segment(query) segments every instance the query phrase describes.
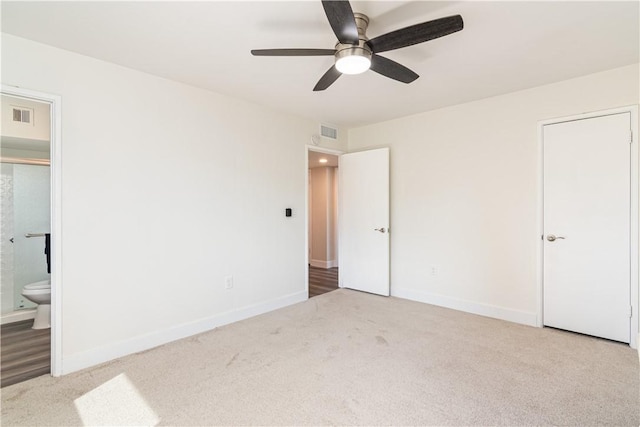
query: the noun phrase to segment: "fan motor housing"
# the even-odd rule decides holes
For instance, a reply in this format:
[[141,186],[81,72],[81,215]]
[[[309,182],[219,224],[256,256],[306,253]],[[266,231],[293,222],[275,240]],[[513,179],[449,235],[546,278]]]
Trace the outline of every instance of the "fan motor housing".
[[372,51],[366,44],[367,39],[360,38],[358,45],[354,45],[337,43],[335,47],[336,51],[335,56],[336,61],[341,58],[349,56],[361,56],[371,60],[372,55]]
[[369,24],[369,19],[365,14],[359,13],[354,13],[354,17],[359,36],[364,37]]
[[[371,64],[372,54],[372,49],[365,43],[369,40],[366,35],[366,31],[369,23],[369,19],[366,15],[359,13],[354,13],[355,22],[357,27],[359,40],[357,44],[345,44],[338,42],[335,46],[335,60],[337,65],[340,59],[348,57],[359,57],[365,59],[367,64]],[[363,67],[362,69],[352,72],[341,70],[343,72],[351,74],[356,74],[365,70]],[[368,70],[368,65],[366,67]]]

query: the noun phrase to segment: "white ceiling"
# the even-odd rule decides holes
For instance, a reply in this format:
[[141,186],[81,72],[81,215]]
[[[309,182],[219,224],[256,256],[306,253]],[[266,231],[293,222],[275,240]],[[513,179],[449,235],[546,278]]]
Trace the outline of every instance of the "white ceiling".
[[312,92],[315,83],[333,63],[333,57],[252,57],[250,49],[295,47],[332,48],[336,42],[319,0],[310,1],[140,2],[2,2],[2,31],[132,68],[251,101],[293,114],[330,124],[349,127],[377,122],[562,80],[639,62],[639,3],[635,1],[544,2],[512,2],[352,1],[353,10],[367,14],[371,20],[367,36],[372,37],[413,24],[450,15],[462,14],[465,30],[446,37],[383,54],[417,72],[422,77],[408,85],[385,78],[372,71],[356,76],[343,76],[325,92]]

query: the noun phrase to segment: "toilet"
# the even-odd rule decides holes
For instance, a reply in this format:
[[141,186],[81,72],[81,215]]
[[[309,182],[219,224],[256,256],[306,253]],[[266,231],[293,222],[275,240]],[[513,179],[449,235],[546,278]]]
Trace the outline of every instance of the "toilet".
[[29,300],[37,304],[36,315],[32,329],[46,329],[51,327],[51,285],[50,280],[45,280],[25,285],[22,292],[22,295]]

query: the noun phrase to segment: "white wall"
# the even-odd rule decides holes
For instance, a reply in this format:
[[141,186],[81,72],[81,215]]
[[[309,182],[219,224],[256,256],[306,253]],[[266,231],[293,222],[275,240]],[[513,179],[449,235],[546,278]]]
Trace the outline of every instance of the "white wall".
[[[201,331],[226,322],[306,299],[304,207],[306,147],[319,124],[272,111],[249,103],[26,40],[2,34],[2,83],[59,95],[62,99],[62,279],[62,371],[68,372]],[[224,276],[233,275],[234,288],[225,291]],[[287,207],[293,208],[294,216],[287,219],[284,214]]]
[[336,232],[336,185],[335,181],[336,173],[336,168],[332,167],[317,167],[310,169],[310,181],[311,185],[310,202],[311,245],[310,264],[315,267],[326,268],[330,268],[337,265],[336,258],[337,253],[336,248],[336,240],[335,236]]
[[538,233],[538,158],[537,121],[639,103],[638,64],[571,80],[350,130],[349,135],[349,151],[391,146],[391,288],[394,295],[423,301],[528,324],[536,323],[536,264]]
[[[304,158],[311,134],[317,133],[317,123],[275,112],[252,104],[5,34],[2,38],[2,83],[62,95],[62,218],[63,372],[68,372],[306,298],[304,258]],[[391,146],[391,275],[394,294],[530,323],[535,311],[537,208],[537,120],[638,103],[638,66],[632,66],[349,131],[349,150]],[[224,276],[234,276],[234,289],[224,290]],[[342,140],[325,147],[344,150]],[[294,217],[285,218],[284,208],[293,207]]]

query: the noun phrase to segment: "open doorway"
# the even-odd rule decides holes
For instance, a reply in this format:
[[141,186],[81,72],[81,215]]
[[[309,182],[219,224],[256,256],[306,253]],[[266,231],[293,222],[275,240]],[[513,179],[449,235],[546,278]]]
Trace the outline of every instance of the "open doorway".
[[2,178],[0,232],[0,251],[2,258],[0,277],[2,308],[0,333],[3,345],[0,382],[3,387],[51,372],[51,331],[50,327],[51,283],[50,241],[51,231],[51,176],[50,164],[51,124],[51,107],[49,103],[21,97],[2,94],[2,131],[0,137],[0,170]]
[[339,272],[338,253],[338,155],[310,150],[308,152],[308,227],[308,247],[309,273],[308,278],[310,298],[319,295],[338,289],[338,276]]
[[[50,196],[48,230],[44,228],[46,224],[29,224],[30,228],[24,234],[14,228],[14,238],[17,231],[30,244],[40,247],[36,262],[42,267],[42,262],[46,263],[49,286],[49,290],[37,286],[30,295],[40,294],[39,299],[49,292],[50,300],[50,316],[44,316],[48,310],[37,310],[41,306],[48,306],[43,301],[37,302],[33,319],[21,317],[23,313],[18,316],[6,316],[10,326],[15,321],[29,320],[35,324],[38,318],[50,321],[50,329],[43,322],[39,322],[43,329],[36,329],[49,338],[50,345],[44,345],[50,354],[50,369],[42,367],[55,376],[62,375],[62,348],[61,305],[62,299],[60,286],[61,280],[61,231],[62,227],[61,212],[61,107],[61,100],[60,96],[2,84],[2,97],[8,97],[17,108],[2,108],[3,132],[1,155],[6,158],[22,158],[27,160],[26,166],[39,165],[43,167],[48,163],[49,192]],[[17,121],[19,116],[21,122],[15,125],[24,126],[23,130],[32,126],[37,127],[36,134],[24,134],[6,135],[8,127],[5,126],[5,120]],[[3,335],[3,358],[8,354],[8,343]],[[42,135],[48,133],[48,156],[41,140],[47,140]],[[3,360],[2,378],[2,386],[5,386],[4,376],[8,373]],[[25,139],[35,140],[34,144],[21,145]],[[11,240],[9,233],[2,233],[2,237],[8,237],[11,245],[16,239]],[[49,242],[48,254],[43,252]],[[35,198],[39,200],[47,197],[41,195]],[[17,288],[14,288],[14,297],[18,295]],[[9,291],[9,286],[4,286],[3,291]],[[4,113],[9,113],[9,117],[4,117]],[[36,229],[30,226],[43,226]],[[22,163],[10,163],[17,166]],[[7,260],[2,256],[3,264]],[[38,372],[32,372],[28,375],[34,375]],[[29,110],[31,104],[34,111]],[[23,110],[18,113],[13,110]],[[45,279],[34,282],[44,282]]]

